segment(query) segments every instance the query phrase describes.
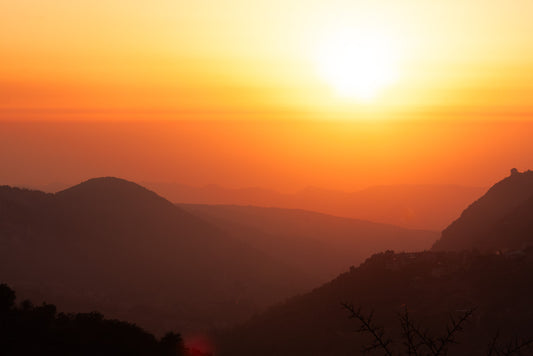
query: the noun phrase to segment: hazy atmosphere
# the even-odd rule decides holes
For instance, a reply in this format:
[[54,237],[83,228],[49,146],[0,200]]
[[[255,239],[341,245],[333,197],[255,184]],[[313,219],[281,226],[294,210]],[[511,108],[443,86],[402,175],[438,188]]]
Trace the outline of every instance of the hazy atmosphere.
[[342,356],[347,355],[533,355],[533,273],[533,40],[533,1],[476,1],[286,1],[75,0],[0,0],[0,355]]

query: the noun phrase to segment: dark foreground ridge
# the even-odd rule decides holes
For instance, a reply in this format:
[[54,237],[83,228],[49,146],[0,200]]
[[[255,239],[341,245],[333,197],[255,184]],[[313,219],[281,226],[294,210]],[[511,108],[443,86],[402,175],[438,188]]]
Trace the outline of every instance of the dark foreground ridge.
[[[428,327],[434,335],[441,335],[450,313],[474,309],[470,325],[458,340],[462,344],[450,346],[450,355],[484,355],[485,346],[499,333],[505,341],[520,337],[531,338],[533,327],[533,309],[530,302],[533,298],[533,240],[533,172],[528,171],[521,173],[513,169],[509,177],[496,184],[482,197],[465,210],[462,215],[443,232],[441,238],[430,251],[415,253],[396,253],[389,251],[373,255],[362,264],[319,288],[275,307],[227,333],[220,335],[220,343],[223,355],[278,355],[355,355],[367,341],[353,331],[360,327],[347,317],[346,310],[340,307],[341,303],[354,306],[351,315],[361,307],[369,313],[374,310],[375,322],[389,330],[399,330],[397,314],[407,308],[413,319]],[[392,338],[401,339],[399,331]]]
[[485,355],[486,346],[499,331],[500,340],[511,341],[519,337],[528,338],[532,336],[533,309],[530,304],[533,297],[533,249],[529,249],[500,255],[475,252],[440,252],[396,253],[389,251],[374,255],[360,266],[342,274],[338,278],[307,294],[291,299],[286,303],[275,307],[227,333],[220,336],[221,355],[243,356],[247,355],[268,356],[310,355],[323,356],[357,355],[370,340],[355,332],[361,326],[349,316],[340,303],[350,303],[368,313],[374,311],[375,324],[382,325],[393,340],[400,340],[394,347],[403,351],[398,314],[407,307],[412,318],[429,329],[429,334],[443,335],[450,314],[456,315],[465,310],[474,309],[474,313],[457,340],[460,344],[450,346],[449,355]]
[[158,340],[155,336],[133,324],[117,320],[105,319],[103,315],[97,312],[72,314],[58,313],[55,305],[43,303],[39,306],[35,306],[28,300],[22,301],[19,305],[15,305],[15,292],[4,284],[0,284],[0,354],[5,356],[48,355],[101,355],[106,356],[127,355],[150,356],[209,356],[196,350],[187,348],[179,334],[170,332]]

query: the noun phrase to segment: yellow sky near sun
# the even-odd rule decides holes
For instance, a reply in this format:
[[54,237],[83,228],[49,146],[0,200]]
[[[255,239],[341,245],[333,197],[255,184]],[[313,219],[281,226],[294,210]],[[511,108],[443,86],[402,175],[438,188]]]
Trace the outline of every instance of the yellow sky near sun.
[[[440,1],[340,1],[286,0],[252,1],[238,0],[154,1],[126,0],[93,1],[83,0],[0,0],[0,109],[10,109],[9,114],[0,114],[2,119],[16,110],[103,110],[108,109],[173,110],[191,113],[219,112],[308,112],[329,115],[335,111],[348,113],[385,108],[419,109],[429,107],[460,108],[469,107],[480,111],[513,107],[517,111],[527,111],[533,94],[533,20],[533,2],[524,0],[510,1],[495,0],[473,1],[456,0]],[[319,72],[316,61],[316,51],[322,41],[334,38],[344,28],[382,34],[394,39],[398,72],[396,80],[382,90],[368,104],[352,98],[341,98]]]

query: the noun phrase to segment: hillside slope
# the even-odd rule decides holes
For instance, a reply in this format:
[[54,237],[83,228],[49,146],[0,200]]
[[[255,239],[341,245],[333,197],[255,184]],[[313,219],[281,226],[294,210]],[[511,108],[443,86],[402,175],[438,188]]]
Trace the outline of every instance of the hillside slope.
[[529,233],[533,219],[533,212],[531,200],[533,196],[533,171],[519,172],[512,169],[512,174],[508,177],[497,183],[487,191],[487,193],[464,210],[460,217],[447,227],[442,233],[441,238],[433,245],[433,250],[459,250],[466,249],[495,250],[518,249],[533,243],[533,235]]
[[152,331],[169,330],[200,330],[227,325],[247,317],[269,304],[301,291],[310,284],[305,275],[296,271],[180,208],[150,191],[134,183],[115,178],[97,178],[54,194],[0,187],[0,280],[11,284],[24,296],[37,300],[54,300],[62,309],[76,311],[100,310],[111,316],[139,323]]
[[476,308],[473,318],[458,339],[459,345],[450,346],[450,355],[484,355],[487,345],[499,329],[501,340],[509,341],[517,337],[532,337],[531,332],[533,313],[530,302],[533,297],[533,249],[519,256],[487,255],[471,252],[445,252],[395,253],[391,251],[374,255],[358,268],[354,268],[311,292],[295,298],[276,306],[228,332],[219,335],[217,355],[243,356],[247,355],[268,356],[310,355],[315,356],[343,356],[360,354],[364,344],[368,345],[369,339],[355,332],[361,326],[357,321],[348,318],[348,312],[341,307],[341,302],[353,303],[356,308],[361,307],[366,315],[374,311],[375,323],[384,327],[388,337],[396,341],[391,347],[402,349],[399,320],[397,316],[406,306],[409,310],[411,319],[429,329],[430,334],[438,335],[444,332],[448,316],[469,308]]

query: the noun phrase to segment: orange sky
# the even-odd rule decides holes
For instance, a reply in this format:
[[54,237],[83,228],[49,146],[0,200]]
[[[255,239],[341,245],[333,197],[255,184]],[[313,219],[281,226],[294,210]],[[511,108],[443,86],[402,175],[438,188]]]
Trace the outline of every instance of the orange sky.
[[[468,1],[455,0],[426,2],[414,1],[312,1],[294,0],[246,1],[190,1],[160,0],[155,3],[137,0],[113,0],[102,2],[83,0],[19,0],[0,2],[0,47],[1,119],[9,118],[13,109],[51,111],[47,115],[60,115],[58,109],[81,110],[153,110],[152,116],[158,116],[160,111],[173,111],[176,119],[183,110],[198,117],[213,116],[213,112],[272,112],[311,113],[322,118],[330,118],[341,112],[353,118],[361,102],[338,97],[328,81],[321,77],[316,57],[322,45],[334,42],[348,31],[359,32],[365,41],[388,42],[399,77],[368,106],[386,108],[415,110],[429,106],[466,106],[484,110],[499,108],[529,109],[532,90],[533,43],[531,39],[533,3],[525,0],[511,2],[500,0]],[[114,118],[128,118],[127,114],[114,114]],[[41,115],[19,114],[35,118]]]
[[[311,1],[296,0],[244,1],[107,0],[0,1],[0,165],[0,183],[73,181],[98,175],[118,175],[137,180],[177,181],[187,183],[219,183],[229,186],[259,185],[288,190],[310,185],[347,189],[376,184],[445,182],[484,185],[501,177],[512,165],[522,169],[532,167],[533,147],[530,142],[533,88],[532,2],[524,0],[446,1]],[[364,91],[363,95],[341,95],[339,80]],[[379,74],[394,71],[381,87],[369,90]],[[346,38],[353,51],[331,49]],[[371,53],[386,53],[386,62]]]
[[215,183],[228,187],[260,186],[290,192],[309,186],[313,186],[351,191],[368,186],[382,184],[431,183],[488,186],[509,174],[509,169],[513,167],[523,170],[533,167],[533,142],[530,138],[533,127],[532,122],[488,122],[482,125],[477,122],[445,122],[349,123],[333,125],[322,121],[284,120],[269,122],[264,120],[182,121],[109,122],[82,122],[0,123],[0,184],[25,184],[32,185],[52,182],[75,183],[92,177],[113,175],[137,181],[174,181],[196,186]]

